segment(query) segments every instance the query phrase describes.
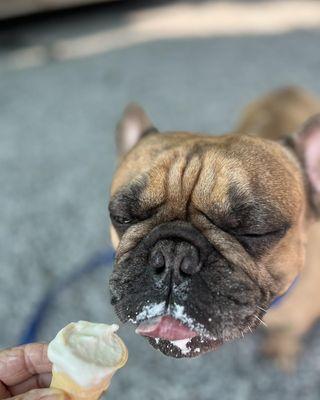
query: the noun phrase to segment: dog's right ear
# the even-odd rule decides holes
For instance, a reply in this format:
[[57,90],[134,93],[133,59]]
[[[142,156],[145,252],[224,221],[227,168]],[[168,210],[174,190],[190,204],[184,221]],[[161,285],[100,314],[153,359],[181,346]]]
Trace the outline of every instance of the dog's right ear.
[[309,191],[309,198],[312,210],[319,219],[320,215],[320,114],[316,114],[309,119],[307,121],[297,133],[285,139],[283,143],[293,150],[296,154],[302,165],[306,178]]
[[134,103],[130,103],[125,109],[121,118],[117,126],[116,140],[118,155],[120,157],[122,157],[136,145],[140,139],[150,133],[158,132],[147,115],[142,108],[138,104]]

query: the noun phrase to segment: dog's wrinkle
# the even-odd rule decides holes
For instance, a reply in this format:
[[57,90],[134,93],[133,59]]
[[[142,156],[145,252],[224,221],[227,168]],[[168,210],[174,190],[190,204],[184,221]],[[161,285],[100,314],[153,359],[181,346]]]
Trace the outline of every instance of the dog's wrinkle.
[[134,253],[138,249],[140,244],[143,242],[143,238],[147,236],[160,222],[156,214],[146,221],[139,222],[129,227],[122,237],[118,248],[116,254],[116,263],[118,264],[124,261],[123,256],[130,257],[130,253]]
[[156,215],[159,211],[166,203],[166,201],[161,201],[157,204],[151,205],[146,208],[147,209],[142,208],[136,211],[136,214],[134,215],[134,219],[135,217],[137,223],[144,222],[148,219],[150,219]]
[[271,277],[271,281],[268,286],[267,291],[264,287],[262,290],[263,292],[267,292],[265,296],[268,299],[272,299],[277,296],[278,296],[279,292],[281,289],[283,281],[286,277],[279,276],[278,270],[276,273],[273,273],[271,268],[267,267],[268,270]]
[[138,244],[137,245],[124,251],[121,251],[121,249],[118,249],[115,256],[115,260],[116,264],[119,264],[125,262],[130,256],[130,254],[129,253],[133,251]]
[[[213,247],[217,253],[231,265],[235,268],[242,268],[243,272],[247,274],[250,279],[252,278],[246,268],[243,261],[247,261],[251,266],[254,261],[237,240],[229,233],[223,230],[219,227],[210,223],[210,226],[204,229],[203,230],[207,233],[206,237]],[[238,259],[234,260],[235,259],[230,258],[230,254],[236,254],[238,258],[240,253],[242,260],[242,264]],[[206,219],[205,215],[203,215]]]
[[[263,298],[264,297],[268,297],[269,288],[268,290],[267,287],[267,286],[260,284],[256,276],[254,277],[249,274],[246,270],[242,269],[242,270],[250,280],[253,285],[257,287],[260,292]],[[266,274],[270,275],[269,274],[269,271],[266,271],[265,269]],[[258,277],[259,279],[259,276]]]
[[262,301],[264,303],[268,303],[272,298],[270,288],[268,288],[259,284],[259,282],[253,282],[256,287],[260,291],[261,297],[262,300],[259,301]]
[[[265,268],[258,268],[256,262],[237,240],[230,234],[220,229],[216,226],[211,224],[206,228],[201,229],[206,233],[205,236],[212,245],[215,250],[221,257],[227,261],[229,265],[235,268],[241,268],[242,270],[252,282],[258,282],[258,278],[265,286],[265,282],[270,282],[270,278],[269,271]],[[198,222],[196,226],[200,225],[200,229],[202,225]],[[236,257],[232,256],[236,254]]]
[[181,170],[180,188],[180,195],[182,199],[183,197],[184,180],[184,178],[185,172],[187,168],[188,164],[189,163],[185,162]]
[[[202,160],[198,158],[200,165],[198,169],[197,173],[193,182],[192,187],[188,196],[186,204],[186,220],[190,220],[189,216],[191,212],[190,209],[191,209],[192,201],[193,194],[199,181],[201,173],[203,169],[203,162]],[[191,163],[191,158],[190,161]]]
[[117,192],[113,195],[109,203],[109,211],[111,212],[118,213],[120,209],[120,211],[126,215],[132,216],[135,212],[135,211],[139,206],[140,198],[143,192],[147,186],[147,176],[148,175],[144,174],[130,182],[127,186],[123,187]]

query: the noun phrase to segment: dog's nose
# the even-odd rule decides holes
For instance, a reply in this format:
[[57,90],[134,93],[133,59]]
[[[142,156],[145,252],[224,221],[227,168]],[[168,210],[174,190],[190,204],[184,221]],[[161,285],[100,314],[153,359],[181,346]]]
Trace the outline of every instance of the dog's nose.
[[190,243],[183,241],[161,240],[152,248],[150,255],[150,265],[155,275],[162,275],[171,271],[177,277],[186,278],[200,271],[201,267],[201,262],[198,250]]

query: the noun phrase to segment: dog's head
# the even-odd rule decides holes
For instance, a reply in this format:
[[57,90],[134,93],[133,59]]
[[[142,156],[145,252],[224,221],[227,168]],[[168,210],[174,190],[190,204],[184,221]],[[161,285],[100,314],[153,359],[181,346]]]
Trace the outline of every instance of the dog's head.
[[137,332],[148,337],[151,344],[164,353],[176,357],[191,357],[215,348],[224,341],[239,337],[257,326],[273,299],[286,291],[303,266],[304,262],[305,227],[307,220],[319,210],[320,176],[319,172],[320,152],[320,122],[315,119],[285,145],[259,138],[238,135],[208,136],[181,132],[159,133],[140,107],[131,104],[126,110],[118,128],[118,143],[120,162],[113,181],[110,200],[111,234],[116,251],[116,261],[110,284],[113,305],[122,322],[131,321],[138,324]]

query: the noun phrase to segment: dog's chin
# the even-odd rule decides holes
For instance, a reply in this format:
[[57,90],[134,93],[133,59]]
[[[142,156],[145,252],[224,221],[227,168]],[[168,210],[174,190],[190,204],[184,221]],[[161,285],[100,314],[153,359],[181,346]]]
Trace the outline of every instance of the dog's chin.
[[207,352],[215,351],[218,348],[223,344],[223,340],[217,340],[211,339],[198,335],[190,339],[182,339],[173,341],[159,338],[148,338],[150,344],[156,349],[160,351],[165,355],[170,357],[179,358],[191,358],[199,356]]
[[204,334],[199,333],[195,328],[191,328],[169,315],[165,315],[142,321],[136,330],[137,333],[148,338],[149,342],[154,348],[159,350],[165,355],[177,358],[190,357],[196,357],[206,352],[216,350],[218,346],[222,344],[222,341]]

